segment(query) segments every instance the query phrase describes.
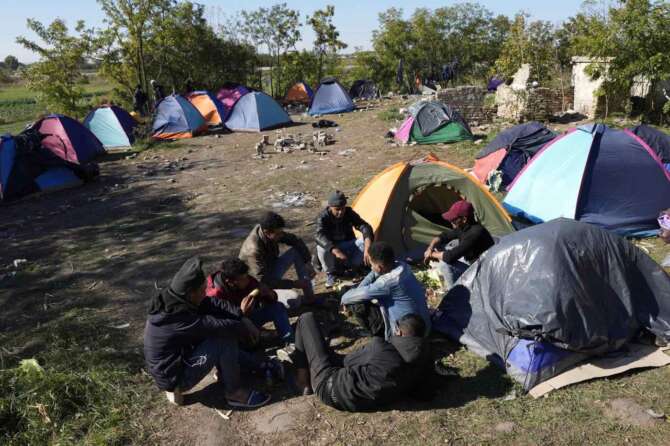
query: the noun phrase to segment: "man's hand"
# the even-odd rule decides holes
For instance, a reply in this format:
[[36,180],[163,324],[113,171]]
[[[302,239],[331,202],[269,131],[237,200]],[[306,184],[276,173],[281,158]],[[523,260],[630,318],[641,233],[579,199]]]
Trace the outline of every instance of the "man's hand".
[[340,249],[335,247],[331,251],[334,256],[338,259],[345,262],[349,259],[348,258]]
[[366,266],[370,266],[371,264],[371,259],[369,254],[369,250],[367,248],[364,250],[363,257],[364,263]]
[[259,290],[255,290],[245,297],[241,302],[240,307],[241,311],[244,316],[248,316],[253,310],[256,305],[258,294],[254,292]]
[[440,252],[441,251],[435,251],[431,254],[431,258],[435,260],[442,261],[443,259],[444,251]]
[[428,248],[424,253],[424,259],[423,257],[424,264],[428,264],[429,262],[432,258],[433,250],[432,248]]
[[254,345],[258,343],[260,336],[260,331],[250,319],[245,317],[241,319],[241,320],[244,325],[247,332],[247,335],[252,345]]

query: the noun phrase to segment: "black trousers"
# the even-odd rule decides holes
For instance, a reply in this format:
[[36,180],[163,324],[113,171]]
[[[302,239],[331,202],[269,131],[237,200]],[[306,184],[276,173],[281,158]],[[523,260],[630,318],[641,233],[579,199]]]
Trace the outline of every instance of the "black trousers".
[[370,332],[372,336],[385,337],[385,323],[379,306],[369,302],[365,302],[363,303],[358,303],[346,306],[347,309],[352,312],[354,318],[359,325]]
[[295,346],[296,350],[292,360],[296,368],[309,369],[312,388],[318,397],[326,404],[339,409],[338,405],[333,396],[332,385],[332,375],[342,368],[343,357],[334,353],[329,347],[312,312],[301,315],[297,322],[295,334]]

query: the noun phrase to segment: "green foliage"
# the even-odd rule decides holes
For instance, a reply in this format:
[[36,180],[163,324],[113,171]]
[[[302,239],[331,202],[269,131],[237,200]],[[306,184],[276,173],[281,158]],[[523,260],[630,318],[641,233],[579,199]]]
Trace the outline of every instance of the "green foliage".
[[307,19],[306,23],[311,26],[316,36],[314,43],[314,49],[318,59],[316,79],[320,80],[323,76],[324,70],[324,64],[327,64],[328,70],[332,70],[336,64],[337,56],[337,51],[347,48],[347,44],[339,39],[339,33],[332,22],[335,12],[335,7],[328,4],[324,10],[316,10],[312,16]]
[[6,68],[11,71],[15,71],[19,68],[20,64],[18,60],[15,56],[11,55],[9,55],[5,57],[4,62],[5,68]]
[[29,18],[26,26],[44,42],[43,46],[24,37],[17,38],[17,42],[40,56],[40,61],[32,65],[26,70],[25,74],[29,87],[36,92],[38,101],[52,112],[62,113],[80,118],[86,110],[80,105],[80,99],[84,92],[83,86],[86,82],[86,77],[81,73],[80,68],[90,50],[89,39],[92,31],[85,29],[84,22],[78,22],[75,29],[79,36],[70,36],[69,30],[64,21],[57,19],[46,28],[41,22]]

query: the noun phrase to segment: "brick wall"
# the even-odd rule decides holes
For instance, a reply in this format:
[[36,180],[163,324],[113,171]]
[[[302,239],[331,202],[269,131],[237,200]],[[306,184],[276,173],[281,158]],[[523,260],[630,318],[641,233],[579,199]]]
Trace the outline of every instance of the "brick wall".
[[460,86],[458,87],[443,89],[438,92],[438,99],[451,106],[461,113],[461,114],[470,125],[474,126],[492,122],[496,112],[495,107],[488,107],[485,105],[486,101],[487,89],[482,87],[470,86]]
[[497,110],[497,116],[509,120],[516,122],[539,121],[547,121],[552,116],[572,108],[574,97],[573,88],[566,88],[563,94],[560,89],[554,89],[543,87],[515,90],[508,86],[501,86],[498,90],[496,98]]

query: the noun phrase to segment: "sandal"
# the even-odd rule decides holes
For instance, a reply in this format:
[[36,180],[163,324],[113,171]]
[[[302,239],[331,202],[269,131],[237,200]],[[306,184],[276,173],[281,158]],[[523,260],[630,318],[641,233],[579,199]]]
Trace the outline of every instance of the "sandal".
[[227,404],[231,407],[235,408],[250,409],[257,408],[263,406],[269,402],[271,398],[271,395],[266,394],[259,392],[255,390],[251,390],[248,397],[246,403],[231,400],[227,400]]

